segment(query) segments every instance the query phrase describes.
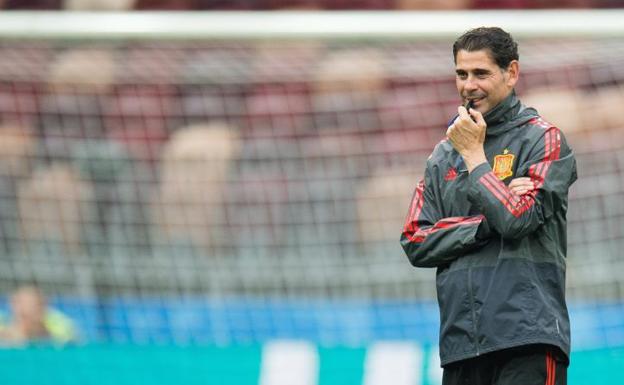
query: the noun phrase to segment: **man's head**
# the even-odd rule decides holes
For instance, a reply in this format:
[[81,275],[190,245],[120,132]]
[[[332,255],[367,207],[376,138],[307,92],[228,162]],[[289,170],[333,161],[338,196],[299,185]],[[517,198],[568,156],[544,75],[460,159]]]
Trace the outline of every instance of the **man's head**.
[[46,308],[46,300],[43,294],[38,288],[31,286],[26,286],[18,289],[11,297],[11,305],[16,325],[25,339],[45,337],[47,333],[44,325]]
[[482,27],[470,30],[458,38],[453,45],[456,75],[456,86],[464,102],[472,99],[474,108],[483,113],[489,111],[511,93],[518,79],[519,71],[517,44],[508,33],[497,27]]

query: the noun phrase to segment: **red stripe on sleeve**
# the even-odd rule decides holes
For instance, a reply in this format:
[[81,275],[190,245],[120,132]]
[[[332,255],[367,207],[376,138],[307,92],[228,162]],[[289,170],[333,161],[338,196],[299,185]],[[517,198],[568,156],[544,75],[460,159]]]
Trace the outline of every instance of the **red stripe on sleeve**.
[[508,187],[493,174],[493,172],[486,173],[479,180],[508,210],[511,214],[517,217],[532,207],[535,201],[535,193],[533,192],[520,197],[515,196]]
[[554,161],[559,159],[561,148],[561,136],[557,128],[553,126],[548,129],[544,135],[545,145],[544,156],[543,161],[529,168],[529,175],[534,181],[536,188],[540,188],[543,186],[548,170],[552,163]]
[[559,131],[556,127],[552,127],[549,131],[551,134],[551,146],[549,149],[548,153],[545,154],[545,159],[552,161],[559,159],[560,155],[561,147],[561,135]]
[[420,181],[415,190],[407,217],[404,226],[404,232],[408,231],[410,232],[417,230],[413,227],[417,221],[419,215],[422,210],[424,199],[424,180]]
[[412,224],[415,231],[411,234],[406,231],[404,233],[411,242],[420,243],[424,242],[426,237],[441,230],[457,227],[464,225],[479,224],[484,218],[483,214],[478,216],[468,217],[453,217],[445,218],[437,222],[432,226],[426,229],[423,229],[417,225],[417,221],[413,221]]
[[504,206],[510,211],[514,211],[508,199],[507,200],[497,187],[496,189],[496,185],[491,182],[488,177],[489,173],[482,176],[479,180]]
[[536,164],[535,173],[537,175],[541,175],[544,167],[544,163],[548,158],[549,150],[551,143],[551,138],[550,131],[546,131],[544,135],[544,157],[541,162],[540,162]]
[[541,188],[544,184],[547,173],[553,161],[559,159],[561,148],[561,135],[557,128],[553,126],[548,126],[544,135],[544,156],[542,161],[529,167],[528,175],[533,181],[535,186],[534,190],[520,197],[515,196],[508,187],[491,172],[485,174],[480,178],[480,182],[507,208],[509,212],[518,217],[534,205],[537,193],[537,189]]
[[478,224],[484,219],[483,215],[468,217],[450,217],[442,219],[437,222],[432,226],[426,229],[421,228],[418,223],[418,219],[421,213],[424,202],[424,192],[425,188],[424,181],[422,181],[418,184],[413,197],[408,216],[405,223],[403,233],[411,242],[422,243],[427,236],[441,230],[456,227],[463,225]]
[[513,194],[509,188],[492,173],[487,173],[489,174],[484,175],[495,189],[497,189],[500,194],[507,200],[512,207],[518,205],[520,200],[517,196]]

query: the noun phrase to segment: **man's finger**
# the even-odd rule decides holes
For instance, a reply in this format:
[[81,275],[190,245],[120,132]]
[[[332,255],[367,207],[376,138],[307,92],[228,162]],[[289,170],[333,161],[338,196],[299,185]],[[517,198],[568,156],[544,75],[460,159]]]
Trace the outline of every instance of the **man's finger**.
[[511,181],[508,186],[510,189],[514,189],[519,187],[520,185],[521,187],[522,182],[515,179]]
[[486,124],[482,114],[477,110],[473,108],[471,108],[469,112],[471,117],[473,117],[475,122],[481,127],[485,126]]
[[511,191],[514,195],[519,196],[521,196],[526,194],[531,190],[525,189],[511,189]]
[[520,177],[514,179],[509,183],[509,187],[512,188],[521,186],[525,186],[525,187],[530,189],[534,188],[534,184],[532,180],[530,178],[526,177]]
[[513,179],[509,184],[510,189],[511,187],[515,187],[520,186],[527,183],[524,181],[520,179]]
[[458,108],[458,112],[459,118],[464,119],[470,119],[470,116],[468,112],[464,106],[459,106]]

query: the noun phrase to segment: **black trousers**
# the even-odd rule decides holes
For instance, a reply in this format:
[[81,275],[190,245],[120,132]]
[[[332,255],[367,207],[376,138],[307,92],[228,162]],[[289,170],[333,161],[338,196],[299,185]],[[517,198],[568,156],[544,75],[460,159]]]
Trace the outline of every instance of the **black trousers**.
[[567,385],[567,358],[558,348],[548,345],[528,345],[525,346],[488,353],[481,356],[449,364],[443,368],[443,378],[442,385]]

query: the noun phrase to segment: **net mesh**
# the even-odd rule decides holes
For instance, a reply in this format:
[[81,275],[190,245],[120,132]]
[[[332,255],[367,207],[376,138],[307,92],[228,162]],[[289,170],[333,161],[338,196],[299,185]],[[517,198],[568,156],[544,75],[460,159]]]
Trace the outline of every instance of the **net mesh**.
[[[129,42],[0,41],[0,290],[6,294],[21,284],[35,283],[79,320],[91,340],[174,341],[192,339],[222,342],[259,341],[281,335],[333,342],[359,342],[387,336],[436,340],[435,306],[417,317],[402,305],[408,300],[427,308],[435,301],[434,269],[412,269],[397,242],[409,201],[432,147],[443,138],[446,123],[454,114],[458,102],[449,41],[414,41],[341,42],[292,40],[281,42]],[[549,39],[520,41],[522,74],[517,90],[525,104],[532,105],[565,133],[578,158],[579,179],[571,191],[568,219],[568,297],[571,302],[597,309],[598,304],[620,304],[624,293],[621,252],[624,248],[624,119],[618,107],[624,105],[624,43],[619,39]],[[623,341],[622,322],[596,317],[591,328],[579,321],[580,341],[603,344]],[[212,316],[197,319],[173,311],[183,304]],[[313,325],[301,321],[309,311],[318,316]]]

